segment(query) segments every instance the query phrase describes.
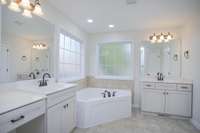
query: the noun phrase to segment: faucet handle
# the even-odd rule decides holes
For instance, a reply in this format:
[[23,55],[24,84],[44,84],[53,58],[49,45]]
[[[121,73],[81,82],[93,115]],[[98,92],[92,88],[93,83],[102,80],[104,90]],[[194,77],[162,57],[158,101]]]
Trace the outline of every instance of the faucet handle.
[[114,90],[112,95],[113,97],[117,95],[115,94],[118,92],[115,91]]
[[103,96],[103,98],[106,98],[106,93],[101,93]]

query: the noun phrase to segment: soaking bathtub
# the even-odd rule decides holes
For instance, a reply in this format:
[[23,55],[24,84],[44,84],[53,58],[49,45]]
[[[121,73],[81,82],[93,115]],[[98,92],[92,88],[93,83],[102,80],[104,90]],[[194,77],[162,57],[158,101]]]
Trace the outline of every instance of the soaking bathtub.
[[131,116],[132,109],[131,108],[131,92],[127,90],[112,89],[108,89],[111,92],[116,92],[115,96],[113,97],[108,97],[104,98],[102,94],[107,89],[98,88],[87,88],[77,92],[76,101],[77,99],[77,127],[82,128],[87,128],[101,124],[112,121],[117,120]]

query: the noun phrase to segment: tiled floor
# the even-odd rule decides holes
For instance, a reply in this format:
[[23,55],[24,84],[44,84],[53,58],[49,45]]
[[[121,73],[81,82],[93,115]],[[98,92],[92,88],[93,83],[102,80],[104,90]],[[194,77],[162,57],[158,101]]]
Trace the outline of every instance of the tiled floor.
[[86,129],[75,129],[73,133],[200,133],[197,129],[192,126],[188,120],[184,120],[176,119],[165,117],[155,116],[147,114],[136,112],[135,112],[131,118],[129,118],[105,124],[90,128]]

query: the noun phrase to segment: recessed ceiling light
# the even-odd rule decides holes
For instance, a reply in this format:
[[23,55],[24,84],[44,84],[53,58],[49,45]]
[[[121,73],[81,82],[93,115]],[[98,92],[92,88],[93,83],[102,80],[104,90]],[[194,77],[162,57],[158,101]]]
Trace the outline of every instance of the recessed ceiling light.
[[114,28],[116,26],[112,24],[111,25],[110,23],[109,28]]
[[92,19],[88,19],[87,22],[89,23],[93,23],[93,20]]

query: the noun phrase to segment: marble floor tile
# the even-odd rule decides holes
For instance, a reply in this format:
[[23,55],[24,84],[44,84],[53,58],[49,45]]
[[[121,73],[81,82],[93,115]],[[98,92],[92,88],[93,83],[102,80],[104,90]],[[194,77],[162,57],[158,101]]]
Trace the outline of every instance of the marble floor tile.
[[104,124],[98,126],[85,129],[76,128],[73,132],[74,133],[200,133],[195,127],[193,127],[189,120],[180,119],[176,119],[167,117],[164,117],[147,114],[142,113],[138,112],[134,112],[132,115],[132,117],[116,121]]

